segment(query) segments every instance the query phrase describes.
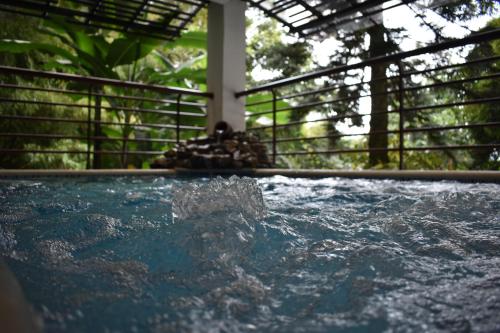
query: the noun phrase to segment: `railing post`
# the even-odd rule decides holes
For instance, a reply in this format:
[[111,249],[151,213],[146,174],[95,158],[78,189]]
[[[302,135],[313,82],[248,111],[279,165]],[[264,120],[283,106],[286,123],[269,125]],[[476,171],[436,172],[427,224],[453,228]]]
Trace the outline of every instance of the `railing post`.
[[100,93],[102,89],[98,87],[96,95],[95,93],[94,117],[94,146],[93,165],[93,169],[100,169],[102,165],[101,162],[101,142],[100,137],[102,136],[101,127],[101,105],[102,97]]
[[183,94],[178,94],[177,98],[176,109],[176,141],[178,145],[180,141],[180,110],[181,104],[180,106],[182,95]]
[[402,62],[398,61],[399,78],[398,83],[399,113],[399,169],[402,170],[404,169],[404,75],[404,68]]
[[86,164],[86,169],[90,169],[91,167],[91,159],[90,155],[91,149],[91,124],[92,118],[91,120],[92,106],[92,87],[93,86],[89,85],[88,90],[88,97],[87,118],[87,133],[86,137],[87,143]]
[[271,90],[273,99],[272,103],[273,113],[272,112],[273,118],[272,137],[272,155],[273,167],[276,163],[276,114],[276,108],[277,110],[276,103],[276,94],[275,90]]

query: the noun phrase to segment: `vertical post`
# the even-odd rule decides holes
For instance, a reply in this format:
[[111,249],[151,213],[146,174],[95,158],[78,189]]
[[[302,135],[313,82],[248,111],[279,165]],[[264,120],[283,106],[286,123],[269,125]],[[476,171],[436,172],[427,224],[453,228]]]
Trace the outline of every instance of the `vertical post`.
[[235,98],[235,93],[245,90],[246,59],[245,36],[245,16],[246,2],[239,0],[215,0],[208,3],[208,37],[207,52],[208,56],[207,77],[207,89],[215,95],[208,101],[207,120],[207,129],[210,133],[218,121],[225,121],[236,131],[245,131],[245,98]]
[[404,68],[402,62],[398,60],[399,78],[398,82],[399,90],[398,88],[399,106],[399,169],[402,170],[404,169],[404,78],[403,76],[404,72]]
[[101,99],[102,97],[100,93],[102,88],[98,88],[95,95],[94,116],[94,146],[93,165],[93,169],[100,169],[102,165],[101,162],[101,142],[100,137],[102,136],[101,127]]
[[177,98],[176,109],[176,141],[178,145],[180,141],[180,104],[182,96],[182,94],[178,94]]
[[91,84],[88,88],[88,97],[87,118],[87,143],[86,164],[86,169],[90,169],[91,167],[90,157],[91,143],[91,123],[92,103],[92,88]]
[[276,161],[276,112],[276,108],[277,110],[276,103],[276,94],[275,90],[271,90],[273,99],[272,104],[273,114],[272,112],[273,117],[272,134],[272,156],[273,166],[275,165]]

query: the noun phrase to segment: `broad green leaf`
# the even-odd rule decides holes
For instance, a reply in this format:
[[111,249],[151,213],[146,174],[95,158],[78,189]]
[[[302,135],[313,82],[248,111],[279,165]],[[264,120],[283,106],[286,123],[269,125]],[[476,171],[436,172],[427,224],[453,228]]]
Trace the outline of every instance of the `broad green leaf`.
[[202,31],[187,31],[179,38],[172,42],[166,44],[166,48],[182,47],[202,49],[206,50],[207,46],[207,33]]
[[159,59],[164,66],[168,69],[170,70],[174,70],[175,68],[174,64],[163,54],[160,52],[156,50],[153,51],[153,55],[155,55],[157,59]]
[[207,58],[206,54],[203,54],[199,56],[192,59],[181,64],[176,68],[176,72],[179,72],[186,69],[191,69],[195,67],[199,67],[206,68],[207,62]]
[[66,50],[50,44],[42,43],[38,43],[29,41],[19,40],[14,40],[4,39],[0,41],[0,52],[15,53],[26,53],[32,51],[37,51],[54,55],[58,55],[70,61],[74,64],[78,64],[78,58],[76,57]]
[[131,64],[137,60],[142,58],[151,52],[163,42],[157,40],[136,38],[120,38],[114,40],[109,46],[109,50],[105,60],[107,65],[112,68],[121,65]]
[[110,49],[109,44],[105,39],[103,35],[93,35],[95,36],[91,36],[93,42],[96,50],[96,56],[101,57],[99,58],[105,59]]
[[190,68],[185,68],[179,72],[171,73],[161,73],[155,78],[158,78],[161,84],[170,85],[176,85],[175,81],[182,81],[186,79],[192,81],[196,83],[206,83],[206,70],[202,69],[194,70]]
[[85,33],[81,31],[74,31],[72,34],[74,40],[78,49],[92,56],[96,56],[96,51],[95,47],[94,42],[90,36]]
[[[273,107],[272,100],[272,93],[260,93],[258,94],[251,95],[246,98],[246,104],[250,104],[260,102],[267,102],[265,103],[247,107],[246,109],[248,112],[255,113],[270,111],[272,111]],[[285,123],[289,121],[289,115],[290,111],[276,112],[277,123],[281,124]],[[290,106],[288,103],[282,100],[276,101],[276,108],[279,109],[285,108]],[[261,115],[267,118],[272,119],[272,113]],[[252,117],[253,119],[257,119],[259,117]]]
[[109,127],[104,127],[100,129],[105,133],[105,135],[108,137],[120,137],[122,136],[122,132],[119,130]]

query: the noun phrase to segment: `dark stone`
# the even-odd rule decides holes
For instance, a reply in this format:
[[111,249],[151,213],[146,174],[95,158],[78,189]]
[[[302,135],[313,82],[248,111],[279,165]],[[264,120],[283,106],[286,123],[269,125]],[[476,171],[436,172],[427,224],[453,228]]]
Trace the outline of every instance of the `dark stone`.
[[191,157],[192,153],[192,151],[188,150],[187,147],[180,145],[177,148],[177,156],[176,154],[177,159],[188,159]]
[[209,154],[211,151],[211,145],[209,144],[205,144],[201,145],[195,145],[195,147],[191,149],[199,154]]
[[165,157],[170,158],[176,158],[177,154],[177,150],[178,149],[174,148],[170,150],[165,152],[164,155]]
[[247,153],[251,151],[251,147],[247,141],[244,141],[239,144],[239,149],[241,152],[242,153]]
[[228,154],[221,154],[219,155],[215,155],[213,159],[215,167],[224,169],[225,168],[231,168],[233,163],[232,156]]
[[151,166],[155,168],[170,168],[174,167],[185,168],[207,169],[216,168],[240,168],[247,167],[251,168],[260,167],[270,167],[271,165],[267,152],[267,146],[261,142],[258,136],[252,133],[248,134],[240,131],[234,132],[229,124],[222,122],[218,122],[214,130],[214,134],[209,136],[190,139],[185,143],[181,142],[174,148],[164,153],[165,158],[155,160]]
[[211,136],[204,136],[206,137],[201,137],[189,139],[187,141],[187,145],[194,144],[199,145],[203,145],[208,144],[214,141],[214,138]]
[[237,140],[231,139],[233,140],[225,140],[224,142],[224,146],[226,151],[231,154],[235,152],[237,149],[239,144]]
[[191,156],[190,161],[192,168],[199,169],[206,168],[206,160],[203,155],[195,153]]
[[174,168],[176,164],[175,159],[162,157],[164,158],[155,159],[154,162],[149,166],[153,169],[157,169]]
[[248,141],[251,143],[259,143],[260,140],[258,136],[254,134],[249,134],[248,137]]

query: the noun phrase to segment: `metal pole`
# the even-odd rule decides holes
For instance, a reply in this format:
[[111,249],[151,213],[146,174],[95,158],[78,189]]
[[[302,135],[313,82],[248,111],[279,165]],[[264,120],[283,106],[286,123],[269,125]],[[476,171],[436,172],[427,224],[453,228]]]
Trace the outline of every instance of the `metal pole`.
[[86,165],[86,169],[90,169],[91,167],[91,160],[90,154],[91,148],[91,123],[92,103],[92,87],[93,86],[89,85],[88,90],[88,98],[87,119],[87,135],[86,139],[87,143]]
[[276,124],[277,126],[276,119],[276,108],[277,110],[276,103],[276,94],[275,90],[271,90],[272,95],[273,99],[273,116],[272,135],[272,157],[273,165],[277,164],[276,163]]
[[93,167],[95,169],[100,169],[102,165],[101,164],[101,141],[99,138],[102,135],[101,130],[101,92],[102,94],[101,88],[98,88],[97,91],[98,92],[95,96],[94,115],[94,136],[98,138],[96,138],[94,138],[94,144]]
[[177,98],[176,111],[176,141],[178,145],[180,141],[180,104],[182,96],[182,94],[178,94]]
[[404,75],[404,68],[402,62],[398,60],[399,78],[398,82],[399,88],[399,95],[398,93],[399,101],[399,169],[402,170],[404,169]]

